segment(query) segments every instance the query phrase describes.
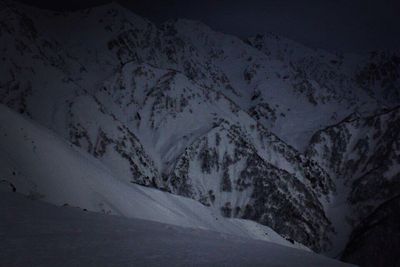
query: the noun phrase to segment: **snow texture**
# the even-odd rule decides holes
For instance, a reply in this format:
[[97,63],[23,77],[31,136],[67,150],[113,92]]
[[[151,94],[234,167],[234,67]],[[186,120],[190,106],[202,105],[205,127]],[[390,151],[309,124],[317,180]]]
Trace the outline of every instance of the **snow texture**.
[[314,253],[261,241],[198,229],[186,228],[137,219],[128,219],[120,217],[82,211],[78,208],[64,207],[57,207],[37,201],[31,201],[18,194],[6,193],[0,195],[0,234],[1,238],[0,249],[0,263],[4,266],[133,266],[277,266],[352,266]]

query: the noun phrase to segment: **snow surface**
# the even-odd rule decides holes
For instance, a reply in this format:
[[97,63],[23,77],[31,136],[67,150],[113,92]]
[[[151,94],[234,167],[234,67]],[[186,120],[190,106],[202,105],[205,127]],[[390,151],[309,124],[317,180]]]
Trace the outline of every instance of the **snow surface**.
[[130,219],[83,211],[77,208],[53,206],[39,201],[32,201],[16,193],[1,193],[0,198],[0,265],[5,266],[272,266],[352,266],[314,253],[261,241],[198,229],[191,229],[138,219]]
[[71,206],[94,211],[154,221],[187,227],[205,229],[241,236],[265,240],[288,246],[309,250],[307,248],[297,243],[292,244],[268,227],[246,220],[232,220],[224,218],[218,213],[194,200],[171,194],[158,190],[122,181],[114,177],[112,173],[97,160],[69,143],[61,139],[51,132],[5,107],[0,104],[0,176],[3,183],[0,188],[9,192],[12,188],[3,182],[7,182],[16,187],[17,192],[27,195],[31,199],[40,199],[60,206],[66,204]]

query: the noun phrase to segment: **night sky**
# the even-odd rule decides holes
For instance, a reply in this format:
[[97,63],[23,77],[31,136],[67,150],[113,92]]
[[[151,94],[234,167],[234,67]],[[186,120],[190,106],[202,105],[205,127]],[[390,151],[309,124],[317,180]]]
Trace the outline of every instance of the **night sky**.
[[[136,13],[158,23],[175,18],[187,18],[202,21],[216,30],[237,35],[241,37],[251,36],[258,33],[271,32],[293,39],[312,47],[326,49],[332,51],[361,53],[377,49],[395,49],[400,48],[400,0],[394,0],[297,0],[248,0],[244,1],[220,0],[189,1],[185,0],[148,0],[144,1],[126,0],[120,0],[119,2]],[[111,2],[103,0],[89,0],[85,1],[71,0],[45,0],[40,2],[33,0],[23,0],[21,1],[50,9],[65,10],[71,10]]]

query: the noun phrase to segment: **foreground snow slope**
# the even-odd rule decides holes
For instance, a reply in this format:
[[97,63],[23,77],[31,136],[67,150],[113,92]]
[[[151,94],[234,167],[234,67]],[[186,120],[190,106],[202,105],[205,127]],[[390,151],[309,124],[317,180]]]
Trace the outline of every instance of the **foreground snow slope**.
[[194,200],[186,198],[119,180],[97,160],[80,151],[79,149],[54,135],[49,131],[24,118],[18,114],[5,107],[0,105],[0,188],[4,191],[11,191],[12,187],[18,192],[26,195],[31,199],[40,199],[58,205],[66,205],[83,208],[93,211],[155,221],[187,227],[207,229],[225,233],[266,240],[289,246],[304,247],[296,243],[292,244],[267,227],[245,220],[234,220],[226,219]]
[[304,266],[351,266],[313,253],[277,245],[267,242],[258,241],[204,230],[183,228],[149,221],[111,216],[82,211],[76,208],[64,207],[57,207],[37,201],[31,201],[17,194],[3,193],[0,197],[0,234],[2,242],[0,242],[0,264],[4,266],[144,266]]

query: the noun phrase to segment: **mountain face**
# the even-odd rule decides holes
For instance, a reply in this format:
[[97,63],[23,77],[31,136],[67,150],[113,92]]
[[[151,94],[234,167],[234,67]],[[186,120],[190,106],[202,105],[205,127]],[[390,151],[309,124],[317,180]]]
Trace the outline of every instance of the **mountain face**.
[[[341,206],[341,212],[333,212],[337,220],[347,220],[350,227],[336,227],[344,235],[350,235],[345,258],[350,260],[354,258],[349,251],[356,251],[361,250],[365,253],[364,246],[374,249],[373,240],[375,233],[369,233],[370,226],[378,231],[391,231],[393,235],[386,238],[388,244],[396,242],[398,234],[393,231],[391,223],[386,223],[386,217],[382,214],[388,214],[387,210],[394,210],[391,205],[395,205],[400,189],[400,174],[399,170],[400,158],[400,108],[396,107],[367,117],[361,117],[357,114],[352,114],[336,125],[330,126],[316,133],[311,140],[307,155],[315,160],[329,173],[344,197],[332,204],[336,210]],[[364,231],[368,233],[364,244],[357,240]],[[361,264],[371,264],[361,260],[359,254],[355,262]],[[388,217],[397,218],[398,214],[395,212]],[[396,258],[396,253],[386,251],[392,253],[392,257]],[[375,263],[381,263],[380,258]],[[358,249],[355,244],[361,245]],[[356,229],[351,233],[352,228]]]
[[[238,237],[261,240],[308,251],[306,247],[296,242],[287,240],[268,227],[249,220],[234,218],[225,218],[218,212],[203,205],[197,201],[126,181],[121,179],[98,159],[84,150],[61,138],[54,133],[0,104],[0,134],[2,138],[0,144],[0,171],[2,175],[0,182],[0,189],[1,195],[8,193],[10,197],[9,201],[1,202],[1,207],[9,210],[2,213],[1,224],[25,240],[30,237],[22,236],[20,230],[12,231],[13,227],[26,223],[26,218],[20,221],[12,216],[16,210],[8,206],[9,202],[13,203],[11,190],[16,195],[25,194],[25,201],[36,200],[44,200],[60,207],[70,207],[79,210],[96,212],[161,223],[168,227],[175,226],[194,229],[205,229],[221,234],[234,235]],[[0,259],[2,263],[9,258],[2,253]],[[13,246],[18,250],[21,246]],[[41,235],[35,232],[36,237]],[[14,218],[15,222],[10,224]]]
[[357,221],[370,214],[372,209],[397,195],[400,188],[400,178],[398,170],[400,160],[399,156],[400,140],[400,108],[398,107],[379,114],[362,118],[354,114],[344,120],[336,125],[325,128],[314,135],[311,141],[309,150],[306,152],[332,174],[336,176],[336,180],[342,180],[350,189],[348,197],[349,204],[354,205],[354,213]]
[[[274,165],[260,156],[251,141],[243,138],[244,135],[237,126],[223,122],[206,135],[193,142],[178,159],[169,180],[173,192],[182,195],[197,199],[206,205],[215,207],[220,209],[222,214],[227,217],[240,217],[254,220],[266,225],[269,225],[285,236],[300,240],[315,247],[328,241],[327,236],[332,229],[329,221],[325,215],[317,194],[319,190],[328,190],[332,188],[318,188],[318,183],[312,183],[318,176],[325,174],[312,166],[313,162],[302,162],[298,154],[293,167],[305,173],[298,176]],[[293,151],[283,149],[283,153],[288,154]],[[305,211],[303,207],[309,207]]]
[[[158,189],[196,200],[224,217],[250,219],[270,227],[284,237],[301,243],[314,250],[332,254],[341,252],[346,246],[348,237],[353,238],[352,231],[374,214],[373,210],[392,198],[399,192],[399,132],[398,109],[389,109],[399,103],[399,70],[398,53],[377,53],[365,56],[331,54],[325,51],[314,50],[272,34],[262,35],[244,40],[214,31],[202,23],[185,20],[170,21],[158,26],[115,3],[75,12],[51,12],[2,0],[0,31],[2,58],[0,82],[0,102],[24,116],[49,129],[75,147],[95,158],[120,182],[136,188],[137,184]],[[38,192],[34,180],[29,185],[45,199],[48,192]],[[4,173],[5,180],[13,184],[13,177]]]

